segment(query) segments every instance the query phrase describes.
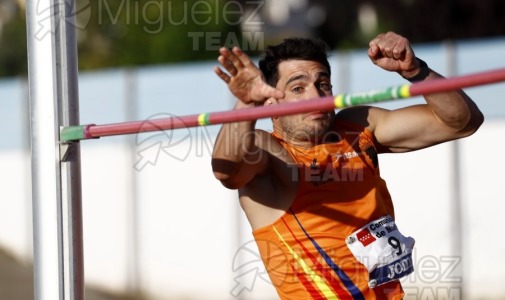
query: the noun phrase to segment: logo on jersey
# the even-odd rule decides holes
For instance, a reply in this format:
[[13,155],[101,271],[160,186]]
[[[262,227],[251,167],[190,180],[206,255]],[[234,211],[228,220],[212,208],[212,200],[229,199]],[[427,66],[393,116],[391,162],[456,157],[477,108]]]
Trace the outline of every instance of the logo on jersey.
[[356,236],[358,239],[362,244],[365,247],[374,242],[376,239],[370,232],[368,229],[369,228],[366,228],[356,234]]

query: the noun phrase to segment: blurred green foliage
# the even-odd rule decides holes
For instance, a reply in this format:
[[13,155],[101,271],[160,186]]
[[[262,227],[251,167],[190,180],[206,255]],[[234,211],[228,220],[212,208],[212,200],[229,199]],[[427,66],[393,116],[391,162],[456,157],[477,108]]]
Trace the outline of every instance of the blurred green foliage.
[[[231,32],[235,33],[239,32],[238,16],[228,13],[222,13],[225,0],[172,1],[168,0],[156,1],[130,0],[96,0],[91,2],[91,16],[83,30],[78,30],[79,41],[79,57],[81,69],[99,68],[115,66],[153,64],[208,59],[216,57],[216,51],[210,51],[205,42],[205,34],[211,32],[225,33],[224,36]],[[217,43],[223,43],[220,39]]]
[[[329,12],[325,22],[318,27],[315,34],[330,43],[331,46],[338,49],[360,47],[367,45],[370,38],[381,32],[394,31],[408,38],[411,42],[420,43],[438,42],[445,40],[464,40],[500,36],[505,36],[505,0],[449,0],[445,1],[429,0],[347,0],[340,1],[329,0],[312,0],[311,3],[317,3],[323,6]],[[363,34],[359,27],[359,8],[366,4],[372,6],[376,11],[378,18],[378,24],[373,36]]]
[[10,76],[25,75],[27,74],[27,54],[26,31],[26,25],[24,12],[20,12],[8,23],[3,26],[0,37],[0,77]]
[[[89,69],[152,64],[211,59],[216,59],[218,45],[222,45],[229,39],[241,42],[240,25],[240,17],[237,6],[226,5],[226,0],[185,0],[181,1],[165,0],[77,0],[76,10],[79,59],[79,69]],[[26,19],[24,10],[19,9],[18,14],[5,25],[0,37],[0,76],[26,75],[27,69]]]

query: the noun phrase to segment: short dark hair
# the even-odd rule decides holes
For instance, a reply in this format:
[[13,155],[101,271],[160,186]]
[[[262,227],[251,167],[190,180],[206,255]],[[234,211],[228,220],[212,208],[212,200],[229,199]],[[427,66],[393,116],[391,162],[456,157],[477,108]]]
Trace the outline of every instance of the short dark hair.
[[270,85],[275,87],[279,79],[278,66],[282,61],[291,60],[303,60],[314,61],[322,64],[331,76],[331,69],[328,61],[328,57],[327,53],[329,49],[328,45],[323,41],[319,39],[303,38],[286,38],[281,44],[274,46],[267,46],[265,52],[259,62],[259,67],[263,74],[267,83]]

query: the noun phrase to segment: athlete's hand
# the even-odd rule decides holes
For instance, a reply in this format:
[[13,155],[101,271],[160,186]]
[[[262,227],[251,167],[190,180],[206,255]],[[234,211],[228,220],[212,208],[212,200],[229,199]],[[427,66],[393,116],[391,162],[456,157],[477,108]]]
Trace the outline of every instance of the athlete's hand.
[[404,37],[392,32],[380,34],[369,43],[368,56],[374,64],[388,71],[398,72],[402,76],[405,78],[410,78],[416,75],[420,72],[420,66],[419,61],[415,59],[415,55],[409,41]]
[[244,103],[252,106],[254,105],[261,104],[269,98],[273,98],[280,99],[284,98],[284,93],[272,87],[266,83],[261,72],[244,52],[237,47],[234,47],[231,52],[228,48],[222,48],[219,50],[220,54],[218,61],[226,72],[216,66],[214,69],[215,73],[225,82],[232,93],[240,100]]

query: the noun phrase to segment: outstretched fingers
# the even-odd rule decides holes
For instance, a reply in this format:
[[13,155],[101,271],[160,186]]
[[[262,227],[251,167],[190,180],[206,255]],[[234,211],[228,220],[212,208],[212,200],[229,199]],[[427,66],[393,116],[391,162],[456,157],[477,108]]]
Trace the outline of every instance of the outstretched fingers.
[[[281,99],[285,97],[284,92],[281,91],[267,84],[266,82],[262,81],[261,88],[261,94],[266,98],[272,98]],[[232,52],[239,60],[241,64],[244,68],[252,68],[257,69],[257,68],[252,61],[248,55],[243,52],[240,48],[236,47],[232,48]]]
[[217,58],[221,66],[214,67],[214,71],[219,78],[225,82],[232,93],[243,102],[247,104],[258,103],[262,103],[269,98],[275,98],[279,99],[284,98],[284,93],[272,87],[266,83],[260,70],[242,50],[237,47],[235,47],[230,50],[224,47],[219,50],[220,56]]
[[218,60],[228,73],[234,76],[242,69],[244,68],[244,65],[241,60],[235,53],[224,47],[219,50],[219,51],[221,55],[219,56]]
[[216,66],[217,67],[214,67],[214,71],[218,77],[224,81],[224,82],[228,84],[230,82],[231,78],[230,76],[221,70],[222,69]]
[[249,67],[254,66],[253,62],[251,60],[248,55],[243,52],[240,48],[236,47],[235,46],[232,50],[232,52],[238,59],[242,67]]

